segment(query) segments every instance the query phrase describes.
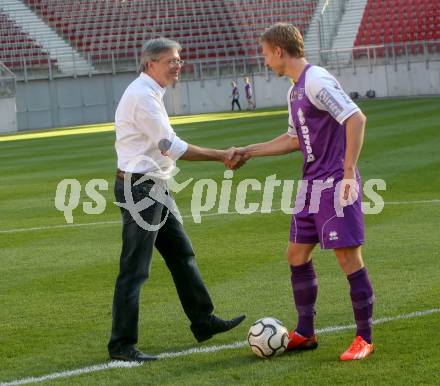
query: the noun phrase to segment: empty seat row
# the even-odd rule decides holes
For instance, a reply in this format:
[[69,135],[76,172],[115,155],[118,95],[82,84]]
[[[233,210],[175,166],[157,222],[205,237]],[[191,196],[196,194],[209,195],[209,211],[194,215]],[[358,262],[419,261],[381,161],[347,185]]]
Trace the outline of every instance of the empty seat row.
[[[409,53],[415,55],[425,52],[425,46],[419,42],[427,41],[426,50],[430,53],[437,52],[438,47],[437,40],[440,40],[440,1],[424,0],[368,0],[357,34],[354,44],[355,48],[354,53],[359,57],[370,51],[355,49],[360,46],[392,44],[389,48],[378,48],[374,51],[377,56],[383,56],[387,54],[403,55]],[[414,43],[412,44],[401,44],[399,43]]]
[[[133,42],[140,42],[152,37],[164,36],[178,40],[184,48],[189,45],[189,50],[183,50],[182,55],[191,54],[187,59],[201,57],[214,56],[217,48],[219,57],[223,55],[225,43],[232,39],[239,55],[256,54],[259,45],[258,37],[267,25],[277,21],[293,22],[304,32],[307,28],[318,0],[247,0],[240,4],[231,0],[211,1],[163,0],[156,2],[143,0],[119,2],[112,2],[100,0],[74,0],[67,3],[61,0],[25,0],[25,2],[62,36],[80,51],[102,58],[110,51],[116,56],[134,55],[138,47],[133,47]],[[197,40],[197,47],[195,54],[192,48]]]
[[41,69],[48,68],[49,64],[54,65],[56,64],[56,60],[50,58],[47,52],[44,51],[41,46],[26,33],[7,15],[4,13],[0,12],[0,60],[13,71],[17,71],[21,70],[25,67],[28,69]]

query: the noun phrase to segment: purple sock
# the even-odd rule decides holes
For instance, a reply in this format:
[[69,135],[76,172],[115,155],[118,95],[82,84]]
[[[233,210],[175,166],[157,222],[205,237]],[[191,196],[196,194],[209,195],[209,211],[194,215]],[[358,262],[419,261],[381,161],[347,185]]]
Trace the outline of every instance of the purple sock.
[[350,293],[357,330],[356,335],[362,337],[366,342],[371,343],[372,331],[372,324],[373,304],[375,299],[372,286],[368,276],[368,272],[366,268],[363,268],[347,276],[350,286]]
[[313,267],[312,261],[299,266],[291,266],[291,281],[295,305],[298,315],[298,322],[296,330],[298,333],[305,337],[310,337],[314,335],[314,328],[315,304],[318,290],[316,274]]

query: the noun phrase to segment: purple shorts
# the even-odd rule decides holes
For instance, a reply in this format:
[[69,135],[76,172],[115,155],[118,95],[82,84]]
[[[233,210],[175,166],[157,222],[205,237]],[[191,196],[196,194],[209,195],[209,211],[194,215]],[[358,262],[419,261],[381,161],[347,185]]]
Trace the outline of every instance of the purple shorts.
[[358,199],[353,204],[343,208],[343,217],[338,216],[335,208],[334,199],[334,194],[335,188],[330,188],[322,192],[319,203],[319,207],[316,213],[311,213],[310,196],[311,195],[307,194],[304,207],[299,213],[293,214],[290,231],[290,241],[302,244],[315,244],[319,242],[322,249],[331,249],[358,246],[364,244],[364,222],[363,213],[361,208],[362,196],[360,192]]

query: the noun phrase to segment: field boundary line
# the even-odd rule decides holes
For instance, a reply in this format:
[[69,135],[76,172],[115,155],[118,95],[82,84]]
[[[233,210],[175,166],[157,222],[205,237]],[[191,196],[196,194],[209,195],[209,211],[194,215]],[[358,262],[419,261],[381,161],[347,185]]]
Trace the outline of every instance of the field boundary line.
[[[37,377],[30,377],[3,383],[0,386],[13,386],[36,383],[63,378],[67,378],[80,375],[118,368],[130,368],[139,367],[143,365],[142,363],[132,362],[112,361],[110,362],[77,369],[49,374]],[[246,347],[247,341],[238,341],[230,344],[216,345],[198,348],[193,348],[177,352],[165,352],[157,355],[161,360],[196,354],[209,353]],[[405,319],[410,319],[424,316],[432,314],[440,313],[440,308],[434,308],[432,309],[416,311],[411,313],[388,317],[379,318],[373,321],[374,325]],[[353,323],[349,325],[331,326],[319,329],[315,332],[319,334],[325,334],[354,329],[356,327]]]
[[[20,228],[0,230],[0,234],[16,233],[36,231],[55,229],[72,228],[88,226],[97,226],[106,225],[121,224],[120,220],[112,220],[110,221],[105,221],[85,223],[62,224],[56,225],[42,226],[38,227]],[[408,205],[415,204],[413,205],[424,204],[440,204],[440,199],[435,199],[431,200],[402,201],[393,201],[385,202],[385,206],[388,205]],[[203,217],[207,217],[227,215],[234,215],[241,214],[235,211],[223,213],[207,213],[199,216]],[[278,207],[277,209],[273,209],[269,212],[264,212],[258,211],[250,214],[250,215],[261,214],[269,214],[273,212],[278,212],[282,210]],[[193,215],[182,215],[182,218],[191,218]]]

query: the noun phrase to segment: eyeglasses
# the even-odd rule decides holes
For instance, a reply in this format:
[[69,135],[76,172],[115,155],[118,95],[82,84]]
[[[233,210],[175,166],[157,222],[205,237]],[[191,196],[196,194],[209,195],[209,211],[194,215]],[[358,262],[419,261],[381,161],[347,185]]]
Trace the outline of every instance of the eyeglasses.
[[179,66],[181,67],[183,66],[185,62],[183,60],[177,59],[172,59],[174,60],[170,60],[169,59],[168,64],[173,67]]
[[[182,67],[184,65],[185,61],[178,59],[171,59],[167,61],[168,65],[172,67],[176,67],[178,66]],[[152,61],[156,62],[160,62],[162,60],[160,59],[152,59]]]

